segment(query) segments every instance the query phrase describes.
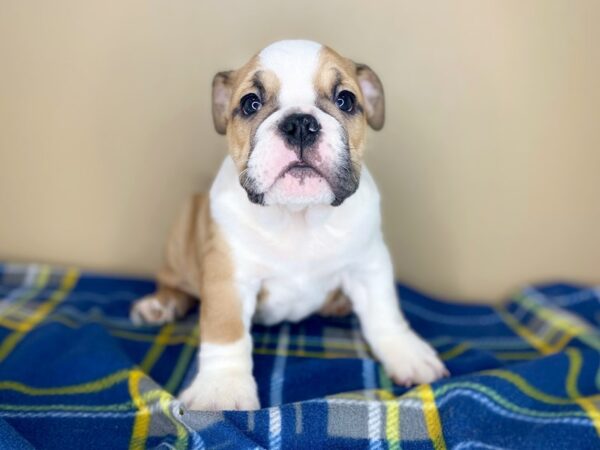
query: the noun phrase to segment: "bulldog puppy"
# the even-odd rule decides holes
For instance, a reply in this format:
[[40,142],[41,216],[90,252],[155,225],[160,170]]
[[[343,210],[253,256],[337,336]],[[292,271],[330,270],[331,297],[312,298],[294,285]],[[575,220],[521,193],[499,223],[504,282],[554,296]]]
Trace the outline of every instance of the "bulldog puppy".
[[433,349],[412,330],[399,309],[391,260],[380,228],[380,202],[378,190],[363,161],[367,125],[378,131],[384,125],[384,96],[381,81],[370,68],[346,58],[322,44],[301,40],[286,40],[269,45],[238,70],[218,73],[213,79],[212,110],[216,131],[227,136],[229,151],[208,194],[194,196],[185,207],[168,240],[165,265],[158,275],[158,292],[134,303],[131,313],[132,321],[159,324],[181,317],[200,298],[199,372],[192,383],[179,397],[192,410],[249,410],[259,408],[256,384],[252,374],[252,342],[250,331],[252,322],[270,325],[285,321],[298,321],[321,309],[344,312],[347,298],[359,319],[366,340],[391,377],[398,384],[430,383],[448,373]]

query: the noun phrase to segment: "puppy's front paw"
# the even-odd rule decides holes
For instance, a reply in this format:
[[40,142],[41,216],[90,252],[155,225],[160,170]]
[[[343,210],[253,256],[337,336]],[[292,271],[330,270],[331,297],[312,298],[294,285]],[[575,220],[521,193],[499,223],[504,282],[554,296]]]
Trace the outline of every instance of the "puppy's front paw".
[[249,374],[232,373],[232,374],[215,373],[210,375],[204,374],[199,374],[188,388],[179,395],[179,399],[191,410],[217,411],[226,410],[255,410],[260,408],[257,393],[257,387],[254,378]]
[[433,348],[416,334],[411,329],[394,337],[383,339],[377,347],[378,354],[388,374],[396,384],[408,387],[414,384],[428,384],[450,374]]

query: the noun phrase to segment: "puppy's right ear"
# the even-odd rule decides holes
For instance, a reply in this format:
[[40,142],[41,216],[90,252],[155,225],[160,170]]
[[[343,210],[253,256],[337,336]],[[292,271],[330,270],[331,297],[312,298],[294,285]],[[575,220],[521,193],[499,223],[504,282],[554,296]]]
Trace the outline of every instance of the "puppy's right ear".
[[225,72],[219,72],[214,76],[212,86],[212,112],[215,129],[219,134],[225,134],[227,125],[229,107],[232,91],[232,79],[233,71],[227,71]]

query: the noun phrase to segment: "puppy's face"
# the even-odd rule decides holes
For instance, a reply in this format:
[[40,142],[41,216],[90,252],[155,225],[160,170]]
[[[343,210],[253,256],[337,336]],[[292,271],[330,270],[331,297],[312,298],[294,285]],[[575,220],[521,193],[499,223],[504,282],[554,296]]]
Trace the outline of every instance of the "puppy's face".
[[240,172],[240,182],[252,202],[263,205],[283,205],[301,207],[317,204],[339,205],[358,188],[367,123],[378,131],[384,124],[384,101],[382,85],[374,72],[366,66],[357,64],[328,48],[309,41],[281,41],[268,46],[238,70],[218,73],[213,80],[213,118],[217,132],[227,135],[230,153]]

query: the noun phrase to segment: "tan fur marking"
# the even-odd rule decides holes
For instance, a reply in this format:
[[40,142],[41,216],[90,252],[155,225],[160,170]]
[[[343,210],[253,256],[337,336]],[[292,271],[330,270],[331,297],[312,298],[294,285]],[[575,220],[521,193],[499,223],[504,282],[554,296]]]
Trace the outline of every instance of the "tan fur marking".
[[375,130],[379,130],[384,127],[385,119],[385,97],[382,83],[376,73],[368,66],[364,64],[356,64],[356,74],[362,89],[368,89],[365,91],[363,90],[365,110],[368,124]]
[[214,221],[210,220],[208,238],[203,247],[202,267],[200,293],[201,299],[200,334],[201,342],[220,343],[229,343],[241,339],[244,333],[244,327],[241,301],[234,282],[234,266],[231,259],[230,250],[217,225]]
[[157,294],[179,292],[179,299],[182,292],[201,299],[200,334],[202,342],[221,343],[233,342],[241,338],[244,331],[241,303],[234,284],[234,270],[229,248],[221,234],[217,224],[211,219],[208,195],[198,194],[188,200],[173,227],[167,243],[165,263],[157,276],[159,287]]
[[330,292],[327,297],[325,302],[319,311],[319,314],[326,317],[337,316],[346,316],[352,312],[352,305],[349,299],[340,288],[338,288]]
[[206,239],[206,224],[200,223],[200,218],[208,212],[208,197],[204,194],[198,194],[189,198],[184,205],[171,228],[166,244],[164,264],[156,276],[160,286],[166,286],[183,291],[198,298],[199,288],[199,280],[197,276],[201,269],[199,256],[197,250],[198,243]]
[[257,296],[257,303],[260,304],[265,303],[269,297],[269,293],[268,289],[263,286],[262,286]]
[[354,93],[360,106],[364,105],[364,98],[356,76],[356,65],[349,59],[343,57],[328,47],[323,47],[320,53],[319,67],[316,73],[315,86],[318,98],[318,105],[324,110],[343,124],[347,131],[351,157],[353,163],[357,169],[362,161],[366,136],[366,117],[364,113],[351,115],[345,114],[338,109],[333,102],[333,89],[338,80],[341,84],[337,91],[346,90]]
[[[231,79],[232,91],[229,113],[230,120],[227,125],[227,136],[230,153],[240,172],[246,167],[250,151],[250,144],[257,129],[264,119],[268,117],[277,107],[277,97],[280,87],[279,80],[272,71],[261,69],[258,56],[254,56],[249,62],[235,72]],[[251,117],[245,117],[240,114],[233,114],[240,105],[240,100],[248,93],[253,93],[261,97],[262,107],[258,112]],[[264,92],[258,92],[253,82],[256,75],[264,88]]]

